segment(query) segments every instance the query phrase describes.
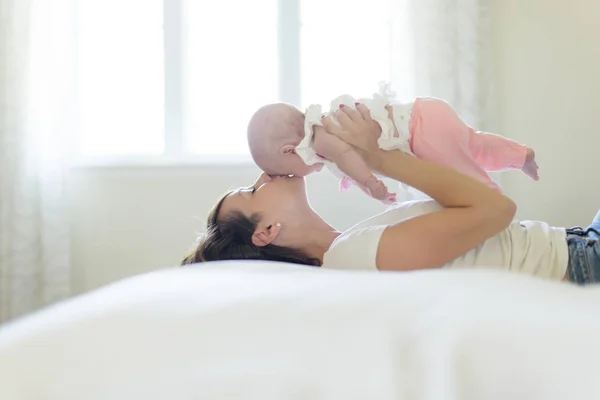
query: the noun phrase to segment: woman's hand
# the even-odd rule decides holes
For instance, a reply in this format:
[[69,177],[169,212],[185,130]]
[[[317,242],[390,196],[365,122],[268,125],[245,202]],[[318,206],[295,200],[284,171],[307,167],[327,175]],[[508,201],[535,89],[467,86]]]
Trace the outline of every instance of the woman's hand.
[[347,106],[341,105],[339,110],[337,110],[333,113],[339,122],[339,126],[334,123],[329,116],[324,117],[322,121],[323,125],[327,132],[336,136],[345,142],[357,149],[363,158],[371,168],[377,168],[380,151],[377,140],[381,134],[381,128],[378,123],[373,120],[367,107],[362,104],[356,103],[356,109]]

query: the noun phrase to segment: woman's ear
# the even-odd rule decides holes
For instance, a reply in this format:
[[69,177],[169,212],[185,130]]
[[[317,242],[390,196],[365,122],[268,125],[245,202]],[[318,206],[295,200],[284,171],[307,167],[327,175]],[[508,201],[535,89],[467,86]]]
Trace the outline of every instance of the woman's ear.
[[281,147],[280,152],[283,156],[284,155],[296,154],[296,149],[295,151],[296,146],[292,145],[285,145]]
[[277,237],[280,231],[281,227],[280,223],[274,223],[261,226],[258,226],[252,236],[252,242],[255,246],[259,247],[263,247],[272,244],[273,240]]

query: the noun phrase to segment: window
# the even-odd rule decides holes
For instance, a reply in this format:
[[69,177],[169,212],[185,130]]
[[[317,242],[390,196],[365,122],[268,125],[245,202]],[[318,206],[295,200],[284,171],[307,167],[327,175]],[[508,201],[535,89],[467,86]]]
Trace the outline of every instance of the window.
[[278,101],[278,75],[277,0],[196,1],[190,0],[186,11],[187,33],[185,48],[186,60],[185,64],[187,116],[187,150],[199,154],[247,153],[245,137],[246,126],[253,112],[262,105]]
[[312,103],[320,103],[326,108],[333,97],[346,93],[359,97],[376,92],[378,81],[392,79],[392,32],[390,0],[369,0],[368,5],[362,0],[240,0],[218,1],[184,0],[81,0],[78,21],[78,60],[80,148],[83,155],[123,155],[213,156],[246,154],[245,128],[250,116],[260,105],[284,100],[303,108]]
[[326,1],[316,0],[303,0],[302,4],[301,17],[302,24],[301,45],[301,81],[302,105],[306,106],[313,103],[319,103],[326,107],[333,98],[342,94],[350,94],[356,97],[368,96],[377,91],[379,81],[390,79],[391,34],[388,7],[388,0],[330,0]]

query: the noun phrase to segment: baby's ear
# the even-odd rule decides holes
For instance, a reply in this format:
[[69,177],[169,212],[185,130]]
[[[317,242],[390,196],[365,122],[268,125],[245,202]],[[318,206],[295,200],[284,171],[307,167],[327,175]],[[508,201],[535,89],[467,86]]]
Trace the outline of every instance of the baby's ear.
[[291,145],[286,145],[281,147],[280,152],[283,156],[284,155],[296,154],[295,146]]

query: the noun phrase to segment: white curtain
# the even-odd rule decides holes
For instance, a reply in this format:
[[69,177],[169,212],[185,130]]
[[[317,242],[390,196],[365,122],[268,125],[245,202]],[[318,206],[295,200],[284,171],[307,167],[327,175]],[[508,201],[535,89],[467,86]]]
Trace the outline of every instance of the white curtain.
[[72,41],[69,29],[66,3],[61,0],[0,0],[0,322],[19,316],[68,296],[70,291],[68,202],[65,187],[65,156],[69,151],[69,134],[72,122],[70,118],[72,73],[69,69]]
[[[400,101],[410,101],[416,97],[436,97],[447,101],[466,122],[478,130],[495,131],[495,106],[491,13],[491,0],[391,0],[392,26],[392,86]],[[430,198],[413,188],[398,192],[399,201]],[[492,173],[493,178],[500,184],[500,175]]]
[[403,2],[406,12],[403,22],[407,24],[407,29],[404,33],[408,36],[410,44],[410,56],[411,94],[419,96],[431,96],[443,99],[453,106],[468,123],[480,130],[488,129],[493,130],[495,110],[493,75],[491,9],[491,0],[392,0]]

